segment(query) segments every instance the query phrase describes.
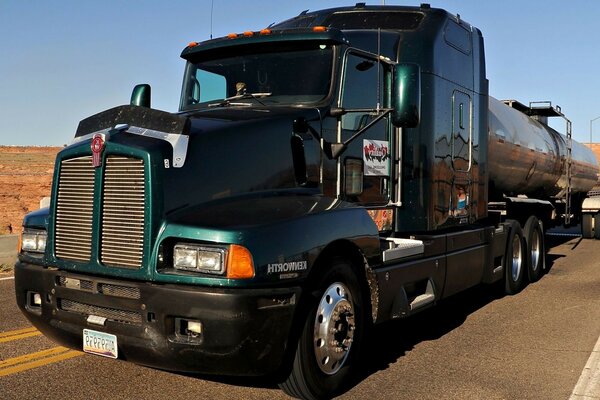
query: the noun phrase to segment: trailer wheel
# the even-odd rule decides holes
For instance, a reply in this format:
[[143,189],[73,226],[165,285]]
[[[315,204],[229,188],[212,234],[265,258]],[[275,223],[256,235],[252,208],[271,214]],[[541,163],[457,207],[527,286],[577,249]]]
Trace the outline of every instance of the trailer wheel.
[[541,223],[536,216],[530,216],[527,221],[523,229],[524,238],[525,238],[527,258],[527,269],[529,281],[534,282],[538,280],[543,272],[545,262],[545,252],[544,235]]
[[289,396],[305,399],[331,398],[348,384],[355,371],[358,357],[358,352],[365,329],[365,311],[362,305],[364,300],[358,280],[348,263],[342,260],[335,260],[316,286],[317,295],[312,304],[297,346],[291,373],[287,379],[278,386]]
[[594,238],[600,240],[600,213],[597,213],[594,217]]
[[505,293],[510,295],[518,293],[521,289],[523,284],[525,268],[526,268],[526,254],[522,231],[520,224],[516,221],[512,221],[506,251],[504,258],[505,280]]
[[583,238],[589,239],[594,237],[593,222],[593,217],[592,215],[588,213],[584,213],[582,216],[582,220],[581,224],[582,234]]

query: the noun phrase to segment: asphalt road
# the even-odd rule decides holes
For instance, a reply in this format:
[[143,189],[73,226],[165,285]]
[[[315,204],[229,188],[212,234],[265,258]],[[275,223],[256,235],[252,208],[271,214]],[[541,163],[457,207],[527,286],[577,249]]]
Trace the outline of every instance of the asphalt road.
[[[378,326],[372,336],[360,380],[341,399],[569,399],[586,365],[600,350],[593,351],[600,335],[600,242],[567,237],[547,239],[551,247],[547,259],[551,266],[551,271],[538,282],[527,287],[517,296],[496,296],[488,286],[481,286],[448,299],[435,308],[408,319]],[[287,397],[273,385],[256,379],[218,379],[174,374],[60,348],[31,328],[17,309],[14,299],[13,281],[8,274],[0,275],[0,399],[11,399],[203,399],[283,399]],[[600,398],[597,391],[591,399]]]

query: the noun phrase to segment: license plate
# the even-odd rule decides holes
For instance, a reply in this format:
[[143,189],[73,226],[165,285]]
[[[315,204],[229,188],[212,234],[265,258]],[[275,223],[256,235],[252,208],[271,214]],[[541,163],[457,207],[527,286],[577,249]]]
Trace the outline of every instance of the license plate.
[[84,352],[98,355],[115,359],[118,357],[117,337],[114,335],[87,329],[83,329],[83,350]]

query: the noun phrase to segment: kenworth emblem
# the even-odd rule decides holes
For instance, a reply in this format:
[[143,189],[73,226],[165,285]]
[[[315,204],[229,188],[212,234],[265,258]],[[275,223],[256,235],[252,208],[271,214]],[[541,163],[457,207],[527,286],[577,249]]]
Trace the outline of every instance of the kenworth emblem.
[[92,163],[94,167],[100,167],[102,162],[101,155],[104,148],[104,141],[102,135],[96,134],[93,138],[91,143],[92,157]]

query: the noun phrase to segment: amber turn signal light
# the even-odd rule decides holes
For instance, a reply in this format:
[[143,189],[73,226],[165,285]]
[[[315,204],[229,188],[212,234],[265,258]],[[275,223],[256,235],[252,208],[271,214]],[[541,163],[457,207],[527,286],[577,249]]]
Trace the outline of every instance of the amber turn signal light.
[[242,246],[238,245],[230,245],[227,260],[227,278],[234,279],[246,279],[253,278],[255,273],[252,256],[249,250]]

